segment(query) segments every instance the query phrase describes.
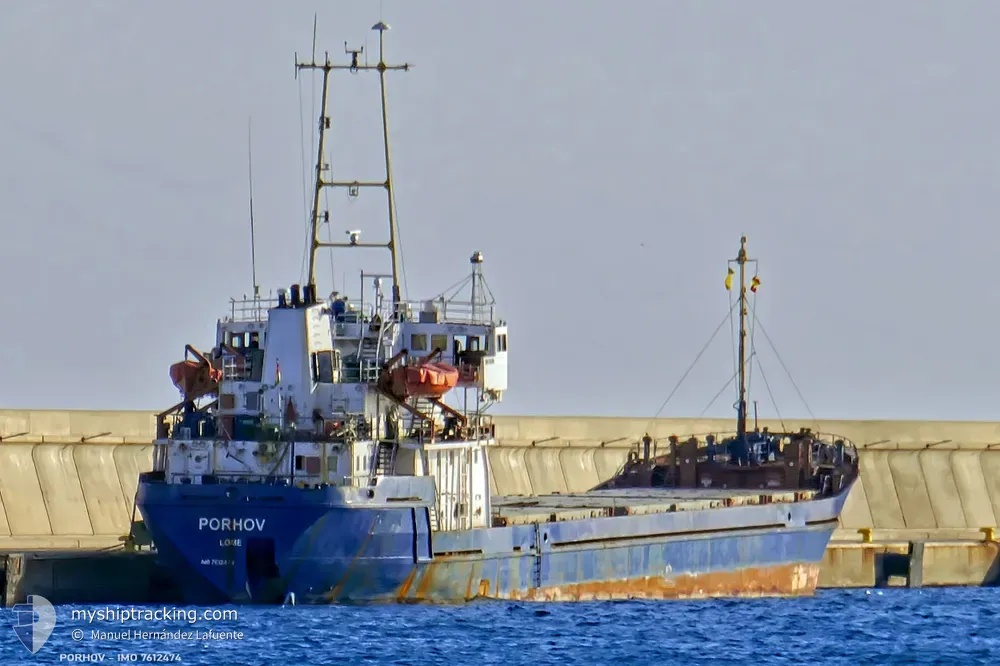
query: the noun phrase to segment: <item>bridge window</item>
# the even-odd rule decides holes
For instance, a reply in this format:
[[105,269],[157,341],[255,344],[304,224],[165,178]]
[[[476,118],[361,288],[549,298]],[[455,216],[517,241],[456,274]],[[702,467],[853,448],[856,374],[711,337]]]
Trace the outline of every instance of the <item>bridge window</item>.
[[411,334],[410,349],[414,351],[427,351],[427,338],[426,334]]
[[312,367],[313,381],[320,383],[334,383],[334,351],[321,351],[312,353]]
[[507,351],[507,333],[502,333],[497,336],[497,352],[503,352]]
[[442,350],[443,353],[448,351],[448,334],[433,334],[431,337],[431,350],[438,349]]

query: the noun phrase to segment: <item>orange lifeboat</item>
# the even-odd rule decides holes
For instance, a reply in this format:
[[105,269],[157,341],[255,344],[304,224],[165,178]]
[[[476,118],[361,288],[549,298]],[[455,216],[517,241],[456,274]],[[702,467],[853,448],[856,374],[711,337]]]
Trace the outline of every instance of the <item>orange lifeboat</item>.
[[398,367],[391,371],[391,380],[392,392],[396,395],[403,398],[412,397],[429,397],[434,398],[441,397],[457,385],[459,377],[459,371],[449,364],[440,362],[427,362],[415,365],[406,365]]
[[216,368],[201,354],[189,346],[187,350],[192,352],[199,360],[186,360],[172,364],[169,370],[171,381],[185,396],[185,398],[191,400],[216,391],[222,378],[222,371]]

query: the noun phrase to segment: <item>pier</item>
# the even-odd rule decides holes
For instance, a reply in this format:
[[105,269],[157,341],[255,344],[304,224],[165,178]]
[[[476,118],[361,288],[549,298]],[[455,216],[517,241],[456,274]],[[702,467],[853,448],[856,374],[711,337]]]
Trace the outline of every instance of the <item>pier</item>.
[[[139,530],[130,538],[138,473],[151,469],[155,419],[153,412],[118,411],[0,410],[0,594],[9,606],[31,591],[56,600],[115,602],[169,598]],[[827,551],[820,580],[820,587],[995,585],[1000,577],[1000,422],[882,421],[784,421],[785,428],[805,427],[848,437],[859,447],[862,477],[852,491]],[[614,475],[644,433],[664,442],[668,436],[729,431],[729,419],[651,419],[604,417],[538,417],[496,416],[499,445],[490,452],[492,494],[510,496],[549,493],[580,493]],[[761,421],[759,426],[777,429],[778,422]]]

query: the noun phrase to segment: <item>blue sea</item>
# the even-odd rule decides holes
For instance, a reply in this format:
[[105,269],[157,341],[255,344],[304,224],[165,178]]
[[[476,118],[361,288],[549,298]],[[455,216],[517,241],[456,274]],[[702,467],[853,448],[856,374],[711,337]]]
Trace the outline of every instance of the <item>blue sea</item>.
[[[447,664],[451,666],[541,664],[797,664],[1000,664],[1000,588],[953,588],[945,589],[822,590],[808,599],[722,600],[679,602],[611,602],[548,604],[485,602],[463,606],[275,607],[179,608],[158,606],[56,606],[56,624],[49,638],[33,656],[14,635],[15,615],[10,609],[0,610],[0,618],[8,628],[0,633],[0,664],[101,663],[175,663],[211,665],[304,664]],[[111,616],[148,614],[165,610],[175,615],[169,620],[136,620]],[[206,612],[235,611],[239,617],[210,622],[199,615]],[[166,635],[134,636],[140,632],[162,632]]]

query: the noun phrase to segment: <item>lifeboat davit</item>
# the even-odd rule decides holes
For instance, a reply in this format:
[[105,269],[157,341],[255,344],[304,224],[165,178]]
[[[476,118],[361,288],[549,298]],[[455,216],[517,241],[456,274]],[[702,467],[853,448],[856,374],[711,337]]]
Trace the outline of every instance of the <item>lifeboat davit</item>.
[[441,397],[457,385],[459,378],[459,371],[454,367],[444,362],[428,362],[415,365],[405,365],[391,370],[391,381],[392,391],[395,395],[403,398],[412,397]]
[[186,360],[170,365],[170,377],[174,385],[190,400],[213,392],[218,388],[218,384],[222,377],[222,372],[203,361]]

